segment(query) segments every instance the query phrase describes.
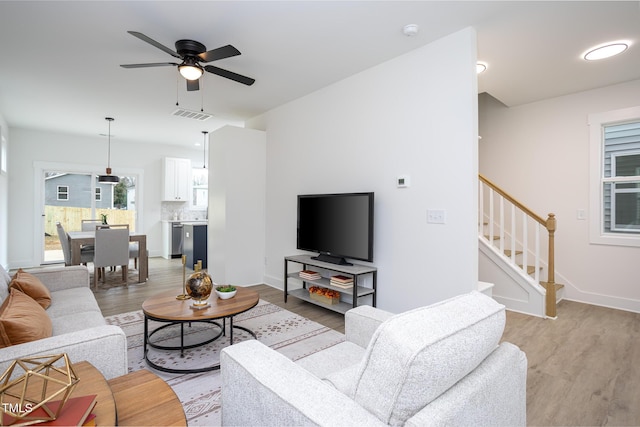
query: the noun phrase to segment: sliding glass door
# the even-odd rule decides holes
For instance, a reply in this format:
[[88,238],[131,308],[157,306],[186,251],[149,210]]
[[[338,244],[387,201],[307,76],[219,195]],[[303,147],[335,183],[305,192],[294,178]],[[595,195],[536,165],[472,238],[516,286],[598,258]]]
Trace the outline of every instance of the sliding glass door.
[[136,230],[137,211],[135,202],[136,198],[136,186],[137,178],[133,176],[122,176],[118,184],[98,183],[96,173],[71,172],[62,168],[57,170],[49,169],[42,171],[43,181],[43,203],[42,207],[43,229],[43,250],[42,263],[47,264],[64,262],[64,255],[57,229],[57,223],[61,224],[66,231],[81,231],[81,219],[103,219],[110,224],[128,224],[132,231]]

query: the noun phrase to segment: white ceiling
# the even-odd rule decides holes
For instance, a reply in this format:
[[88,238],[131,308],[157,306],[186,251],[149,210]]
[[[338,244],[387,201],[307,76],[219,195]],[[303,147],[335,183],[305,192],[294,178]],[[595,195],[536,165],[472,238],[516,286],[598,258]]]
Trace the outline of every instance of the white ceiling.
[[[265,1],[0,1],[0,110],[10,127],[39,129],[94,137],[107,131],[106,116],[115,117],[111,132],[119,140],[175,144],[191,146],[202,141],[202,130],[212,131],[226,123],[236,124],[470,25],[478,31],[478,59],[489,63],[489,69],[479,76],[478,89],[512,106],[640,78],[640,2],[576,1],[563,2],[487,1],[293,1],[287,2]],[[173,50],[176,39],[196,39],[210,49],[232,43],[243,55],[216,61],[213,65],[255,78],[257,83],[249,87],[205,72],[198,92],[186,92],[186,85],[175,67],[124,69],[119,64],[176,61],[166,53],[128,34],[128,30],[139,31]],[[594,63],[587,63],[579,57],[586,49],[598,43],[622,39],[635,43],[621,56]],[[215,118],[202,122],[172,116],[178,99],[181,108],[213,114]],[[401,30],[405,24],[419,24],[419,35],[407,38]]]

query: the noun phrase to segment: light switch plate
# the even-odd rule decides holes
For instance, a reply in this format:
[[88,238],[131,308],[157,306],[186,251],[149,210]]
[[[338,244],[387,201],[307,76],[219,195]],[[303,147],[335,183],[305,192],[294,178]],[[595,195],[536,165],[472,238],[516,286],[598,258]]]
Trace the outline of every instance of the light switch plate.
[[435,209],[430,209],[428,210],[427,211],[427,223],[438,224],[445,224],[446,222],[446,212],[445,210]]

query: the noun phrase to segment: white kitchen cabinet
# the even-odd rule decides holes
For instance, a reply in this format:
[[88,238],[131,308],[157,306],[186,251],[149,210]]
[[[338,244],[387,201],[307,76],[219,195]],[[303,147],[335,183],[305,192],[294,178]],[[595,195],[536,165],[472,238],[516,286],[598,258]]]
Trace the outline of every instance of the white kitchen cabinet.
[[166,157],[163,162],[163,185],[163,201],[180,201],[189,202],[190,183],[191,163],[190,159],[174,158]]

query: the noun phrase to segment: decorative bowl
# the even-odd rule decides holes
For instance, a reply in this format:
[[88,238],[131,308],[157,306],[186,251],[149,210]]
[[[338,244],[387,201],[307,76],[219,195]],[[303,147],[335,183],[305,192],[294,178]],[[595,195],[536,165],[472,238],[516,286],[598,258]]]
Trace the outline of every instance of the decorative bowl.
[[216,293],[220,299],[227,299],[231,298],[235,296],[237,292],[237,290],[234,286],[228,285],[226,286],[219,286],[215,288]]
[[211,294],[213,287],[213,283],[211,278],[205,271],[200,271],[192,274],[185,283],[186,293],[192,298],[194,306],[207,306],[207,300]]

